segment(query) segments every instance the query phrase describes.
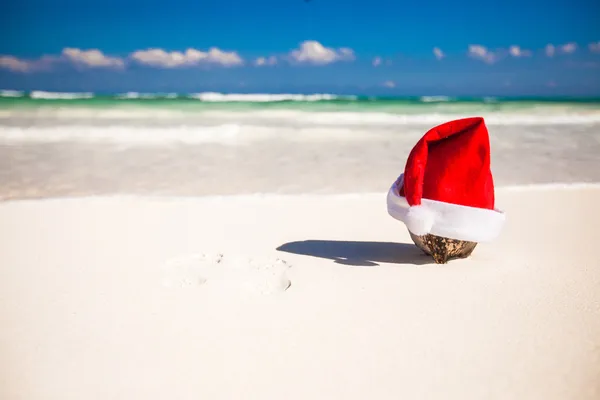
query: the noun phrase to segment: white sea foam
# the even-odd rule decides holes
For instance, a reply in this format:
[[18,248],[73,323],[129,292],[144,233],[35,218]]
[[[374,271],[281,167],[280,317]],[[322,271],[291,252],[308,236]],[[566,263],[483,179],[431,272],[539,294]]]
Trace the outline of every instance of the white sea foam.
[[99,108],[61,108],[48,106],[32,108],[12,108],[0,109],[0,123],[55,124],[83,122],[88,125],[103,124],[110,122],[127,125],[134,124],[143,124],[152,126],[157,121],[179,125],[210,125],[232,123],[243,125],[271,125],[275,124],[280,126],[301,125],[312,127],[318,125],[326,127],[339,126],[373,126],[377,127],[413,125],[432,126],[454,119],[475,116],[485,117],[487,125],[575,125],[600,123],[600,110],[572,110],[560,107],[531,109],[526,112],[503,111],[406,114],[389,112],[307,111],[290,109],[268,110],[246,110],[242,111],[197,109],[193,108],[147,108],[131,106]]
[[11,90],[0,90],[0,97],[5,97],[14,98],[21,97],[25,94],[24,93],[23,91]]
[[421,98],[420,96],[420,101],[427,103],[432,102],[447,102],[453,100],[453,98],[446,96],[422,96]]
[[[190,144],[215,143],[231,145],[239,145],[268,140],[278,140],[312,142],[335,141],[367,141],[388,136],[394,133],[384,130],[355,129],[346,127],[286,127],[251,125],[241,125],[232,123],[209,126],[187,126],[183,125],[158,127],[138,126],[123,126],[113,125],[104,127],[79,124],[66,126],[32,127],[0,127],[0,144],[77,142],[82,143],[107,143],[133,145],[156,146],[167,144]],[[415,137],[423,133],[417,128],[411,128],[403,131],[403,136]]]
[[[206,124],[206,120],[191,121],[181,119],[178,124],[168,120],[160,120],[123,123],[111,121],[104,124],[91,124],[89,119],[82,119],[68,123],[20,124],[0,126],[0,143],[43,143],[76,142],[92,143],[97,142],[144,145],[216,143],[236,145],[268,140],[312,142],[340,142],[380,140],[392,140],[397,144],[405,140],[408,146],[433,125],[433,121],[429,124],[368,124],[363,120],[362,125],[341,121],[319,120],[313,114],[311,123],[297,120],[288,120],[286,124],[263,120],[241,122],[233,118],[226,120],[216,119],[214,124]],[[527,125],[488,124],[491,132],[499,141],[497,145],[508,151],[517,152],[523,145],[522,141],[545,142],[550,139],[554,144],[566,149],[579,146],[577,141],[580,136],[569,135],[569,128],[562,128],[558,125],[531,124]],[[597,134],[599,125],[592,124],[579,126],[575,132],[584,132],[591,137],[585,140],[600,140]]]
[[341,98],[348,99],[355,99],[355,96],[342,97],[330,94],[314,94],[310,95],[294,94],[225,94],[213,92],[205,92],[201,93],[190,94],[189,97],[206,102],[268,102],[291,101],[316,101],[333,100]]
[[127,99],[150,99],[163,98],[172,99],[177,98],[177,93],[165,93],[167,94],[159,93],[144,93],[132,92],[128,92],[116,96],[116,99],[122,100]]
[[30,97],[34,99],[48,99],[55,100],[59,99],[61,100],[82,99],[88,99],[94,97],[94,93],[88,92],[70,93],[58,92],[36,91],[31,91]]
[[93,125],[95,121],[100,122],[104,120],[112,120],[119,121],[124,123],[142,120],[148,120],[148,121],[164,119],[175,121],[178,119],[184,120],[187,116],[194,116],[182,110],[172,109],[154,109],[130,107],[126,107],[88,108],[84,107],[70,108],[58,108],[47,106],[42,106],[30,109],[20,108],[0,109],[0,120],[18,120],[25,119],[31,122],[44,124],[54,121],[57,123],[66,123],[70,121],[76,122],[84,120],[89,124]]
[[[454,119],[476,116],[484,116],[487,125],[528,125],[585,124],[600,123],[600,112],[578,113],[541,113],[537,114],[531,113],[527,114],[513,113],[508,112],[504,113],[487,112],[482,113],[446,114],[441,113],[421,114],[370,113],[362,112],[355,113],[351,112],[325,112],[309,113],[297,112],[296,117],[315,123],[326,125],[335,125],[339,124],[346,125],[436,125]],[[278,118],[277,113],[260,113],[263,118]]]
[[[102,142],[106,143],[127,144],[160,145],[174,143],[197,144],[211,142],[228,143],[241,140],[239,136],[240,126],[233,124],[226,125],[198,127],[181,127],[159,128],[115,126],[104,127],[94,127],[82,125],[74,126],[48,127],[6,127],[0,128],[0,143],[43,143],[76,142],[93,143]],[[268,134],[268,132],[263,132],[259,130],[246,136],[243,140],[257,140],[261,134]]]

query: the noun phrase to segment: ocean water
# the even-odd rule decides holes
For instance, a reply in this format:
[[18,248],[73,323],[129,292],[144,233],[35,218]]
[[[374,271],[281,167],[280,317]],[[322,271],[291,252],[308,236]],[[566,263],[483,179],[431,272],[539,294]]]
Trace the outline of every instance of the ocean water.
[[54,93],[38,91],[27,93],[6,90],[0,92],[0,199],[109,194],[180,195],[188,196],[260,193],[339,193],[384,192],[403,169],[408,154],[418,139],[431,127],[452,119],[473,116],[484,116],[490,133],[494,179],[499,186],[545,183],[600,182],[600,99],[577,99],[459,98],[443,97],[386,98],[321,94],[231,94],[209,93],[187,94],[154,94],[132,93],[105,95],[90,93]]

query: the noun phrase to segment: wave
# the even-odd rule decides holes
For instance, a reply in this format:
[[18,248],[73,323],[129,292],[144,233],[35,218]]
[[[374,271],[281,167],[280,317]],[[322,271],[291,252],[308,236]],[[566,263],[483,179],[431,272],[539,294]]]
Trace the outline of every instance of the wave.
[[226,94],[214,92],[190,93],[188,97],[206,102],[270,102],[293,101],[303,101],[307,102],[336,100],[338,99],[351,100],[356,99],[356,96],[339,96],[331,94],[314,94],[310,95],[296,94]]
[[[563,125],[596,124],[600,123],[600,112],[583,114],[565,113],[554,113],[524,114],[506,112],[446,114],[442,113],[420,114],[399,114],[375,112],[360,112],[356,113],[348,112],[320,112],[312,113],[290,112],[286,119],[290,119],[311,124],[334,125],[373,125],[377,126],[422,125],[434,126],[455,119],[477,116],[484,117],[487,125]],[[272,119],[278,119],[277,113],[259,112],[254,116]]]
[[142,107],[136,108],[97,108],[91,107],[71,108],[38,107],[34,108],[12,108],[0,109],[0,123],[19,124],[20,120],[29,124],[65,124],[82,123],[89,126],[109,123],[129,125],[146,125],[151,126],[156,123],[192,126],[202,126],[226,123],[234,123],[245,125],[304,126],[308,127],[321,126],[331,127],[340,126],[369,126],[378,127],[410,125],[431,126],[454,119],[476,116],[484,117],[487,125],[567,125],[600,124],[600,110],[553,109],[539,108],[525,112],[511,111],[498,111],[476,112],[465,110],[461,112],[408,114],[376,111],[310,111],[290,109],[267,110],[263,109],[249,110],[197,110],[193,108],[160,108],[154,109]]
[[275,103],[268,108],[311,108],[316,109],[320,107],[331,109],[336,108],[358,111],[362,108],[392,111],[410,108],[414,110],[420,107],[448,112],[453,109],[494,109],[499,112],[508,109],[527,109],[550,106],[586,107],[600,109],[600,98],[515,98],[493,97],[453,97],[440,95],[436,96],[406,97],[391,97],[340,95],[327,93],[299,94],[284,93],[280,94],[256,93],[252,94],[208,92],[186,94],[170,93],[145,93],[132,91],[118,94],[95,94],[91,92],[78,93],[74,92],[55,92],[36,90],[29,93],[15,90],[0,90],[0,97],[17,97],[15,104],[26,104],[32,100],[51,100],[74,101],[70,104],[80,106],[89,100],[97,106],[110,107],[121,104],[123,100],[169,99],[171,101],[148,102],[143,105],[153,105],[158,104],[170,107],[187,106],[192,104],[196,107],[224,108],[229,107],[259,107],[265,103]]
[[[218,126],[190,127],[181,126],[165,128],[115,126],[106,127],[80,126],[34,127],[0,127],[0,143],[49,143],[70,142],[128,144],[161,145],[170,143],[179,144],[197,144],[211,142],[225,143],[238,139],[241,127],[235,124],[226,124]],[[249,141],[261,137],[260,127],[257,135],[251,134],[244,138]]]
[[130,92],[117,95],[114,97],[119,100],[134,99],[157,99],[162,98],[171,99],[175,99],[178,97],[177,93],[148,93]]
[[[278,119],[258,118],[243,120],[239,118],[208,118],[204,116],[193,119],[186,117],[174,119],[151,119],[155,116],[147,112],[144,118],[134,121],[97,120],[81,114],[79,119],[53,121],[46,118],[39,118],[32,124],[32,118],[23,118],[21,122],[12,119],[9,124],[0,127],[0,143],[102,142],[107,143],[149,145],[217,143],[235,145],[264,140],[284,140],[317,142],[322,141],[367,141],[379,138],[394,139],[398,144],[404,141],[408,145],[442,120],[427,116],[394,119],[391,115],[369,114],[346,115],[341,119],[339,114],[329,116],[307,113],[299,119],[297,115],[292,118],[279,115]],[[511,121],[504,117],[486,120],[492,132],[515,132],[524,142],[505,143],[505,148],[520,147],[530,138],[546,136],[548,140],[557,140],[556,132],[596,132],[597,125],[590,125],[576,129],[560,129],[548,124],[547,120]],[[558,122],[573,124],[582,122],[566,119]],[[493,126],[506,126],[512,123],[514,127],[502,128]],[[600,124],[600,116],[596,115],[595,121]]]
[[54,100],[58,99],[62,100],[85,99],[89,99],[94,97],[94,93],[90,92],[71,93],[59,92],[36,91],[32,91],[29,96],[33,99],[39,99]]
[[447,96],[422,96],[421,98],[420,96],[420,101],[425,103],[436,102],[447,102],[452,101],[455,99]]
[[0,90],[0,97],[16,98],[25,96],[23,91],[11,90]]

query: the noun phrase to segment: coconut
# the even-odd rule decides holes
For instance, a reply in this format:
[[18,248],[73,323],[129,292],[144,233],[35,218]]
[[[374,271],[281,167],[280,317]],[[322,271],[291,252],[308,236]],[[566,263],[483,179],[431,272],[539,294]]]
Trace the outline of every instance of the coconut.
[[477,244],[476,242],[472,242],[454,239],[428,234],[420,236],[414,234],[409,231],[411,238],[417,247],[421,249],[426,254],[432,256],[436,264],[446,264],[449,260],[459,258],[466,258],[470,256]]

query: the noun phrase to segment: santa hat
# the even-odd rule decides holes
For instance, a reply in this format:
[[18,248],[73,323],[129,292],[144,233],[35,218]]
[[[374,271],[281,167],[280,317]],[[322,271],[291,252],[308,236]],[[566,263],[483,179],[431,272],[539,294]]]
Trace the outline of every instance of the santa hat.
[[420,235],[430,234],[460,240],[476,242],[484,242],[494,240],[501,231],[505,218],[503,211],[495,209],[494,185],[490,165],[490,153],[488,132],[483,118],[475,117],[450,121],[429,130],[418,142],[412,150],[406,163],[405,170],[390,188],[387,199],[388,213],[396,219],[402,221],[413,234]]

